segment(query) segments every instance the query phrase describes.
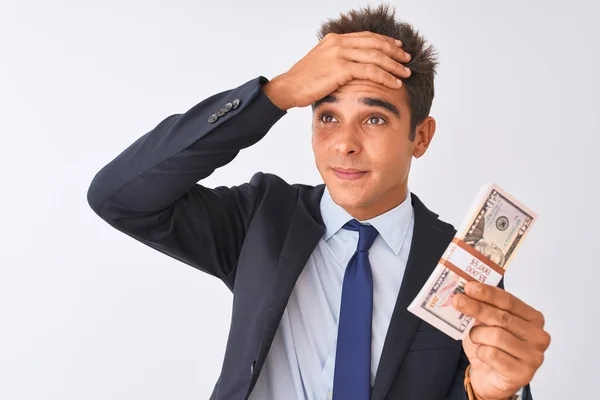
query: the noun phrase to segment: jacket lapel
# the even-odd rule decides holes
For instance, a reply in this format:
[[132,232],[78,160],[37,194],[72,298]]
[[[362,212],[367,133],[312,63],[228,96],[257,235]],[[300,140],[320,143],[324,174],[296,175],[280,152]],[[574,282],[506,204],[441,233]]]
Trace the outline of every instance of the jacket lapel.
[[416,195],[412,194],[412,201],[415,219],[412,242],[405,272],[387,333],[378,369],[376,374],[372,396],[372,400],[380,400],[384,399],[399,368],[419,325],[420,319],[408,311],[407,308],[424,284],[437,264],[441,255],[448,245],[455,233],[451,227],[437,219],[437,215],[428,210],[421,202]]
[[300,193],[286,236],[277,266],[275,280],[269,298],[265,327],[256,364],[253,370],[253,376],[246,397],[248,398],[256,383],[261,370],[263,366],[284,312],[296,282],[311,255],[326,230],[320,212],[320,202],[326,185],[318,185],[313,190]]
[[[437,219],[437,215],[428,210],[421,202],[416,195],[412,194],[412,202],[415,214],[413,238],[405,272],[386,338],[372,393],[372,400],[381,400],[385,398],[395,375],[414,336],[420,319],[407,311],[407,307],[417,294],[437,264],[439,258],[456,232]],[[256,383],[297,279],[325,231],[325,227],[320,212],[320,202],[326,185],[318,185],[311,191],[305,192],[305,196],[300,195],[285,239],[276,271],[276,278],[270,294],[264,332],[249,388],[245,397],[248,398]]]

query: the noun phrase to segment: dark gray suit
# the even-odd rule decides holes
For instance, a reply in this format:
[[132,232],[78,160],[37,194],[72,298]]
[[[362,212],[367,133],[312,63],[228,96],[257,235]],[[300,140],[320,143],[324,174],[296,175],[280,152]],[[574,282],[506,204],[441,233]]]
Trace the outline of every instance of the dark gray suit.
[[[112,226],[145,244],[222,280],[234,294],[232,320],[222,370],[211,399],[235,400],[247,398],[258,378],[294,284],[325,228],[320,213],[319,203],[325,186],[291,185],[272,174],[256,173],[248,183],[232,187],[206,188],[196,183],[233,159],[240,150],[258,142],[285,113],[272,104],[261,89],[267,78],[259,77],[231,90],[211,96],[184,113],[170,116],[140,138],[96,174],[88,192],[88,201],[95,212]],[[412,201],[415,213],[414,235],[407,267],[385,342],[372,393],[372,399],[435,400],[464,400],[463,377],[468,361],[462,350],[461,342],[455,341],[405,310],[426,280],[455,233],[452,226],[440,220],[413,194]]]

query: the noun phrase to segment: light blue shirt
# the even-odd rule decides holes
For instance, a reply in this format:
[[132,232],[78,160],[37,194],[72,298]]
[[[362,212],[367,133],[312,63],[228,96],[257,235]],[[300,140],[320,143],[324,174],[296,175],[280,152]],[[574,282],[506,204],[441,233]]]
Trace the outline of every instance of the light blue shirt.
[[[320,205],[321,212],[326,228],[325,234],[319,241],[295,285],[256,385],[249,400],[275,400],[288,399],[311,400],[326,400],[332,398],[338,323],[342,286],[345,269],[358,245],[358,232],[343,229],[343,224],[354,218],[332,200],[329,191],[325,189]],[[414,226],[414,212],[408,192],[405,201],[393,209],[372,219],[359,222],[373,225],[379,233],[369,252],[369,258],[372,269],[373,285],[372,352],[371,359],[371,386],[373,386],[385,339],[407,263]]]

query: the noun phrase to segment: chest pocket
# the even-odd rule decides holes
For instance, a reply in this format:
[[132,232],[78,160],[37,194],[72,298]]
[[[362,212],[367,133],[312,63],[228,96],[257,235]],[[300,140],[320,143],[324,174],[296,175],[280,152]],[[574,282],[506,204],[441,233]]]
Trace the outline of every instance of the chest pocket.
[[409,351],[429,350],[459,348],[462,346],[462,342],[455,340],[424,321],[421,321],[419,325],[418,329],[410,346]]

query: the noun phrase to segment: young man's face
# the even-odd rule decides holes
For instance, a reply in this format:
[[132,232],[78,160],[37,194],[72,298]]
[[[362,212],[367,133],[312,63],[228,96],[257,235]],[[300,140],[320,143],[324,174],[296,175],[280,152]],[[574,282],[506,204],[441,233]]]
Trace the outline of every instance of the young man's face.
[[407,181],[413,155],[419,157],[424,154],[435,130],[435,122],[431,116],[417,126],[417,134],[414,141],[410,141],[410,112],[404,86],[399,89],[392,89],[370,81],[354,80],[343,86],[321,101],[317,102],[313,113],[312,134],[312,144],[317,167],[334,201],[348,211],[352,216],[361,220],[368,219],[392,209],[406,199]]

